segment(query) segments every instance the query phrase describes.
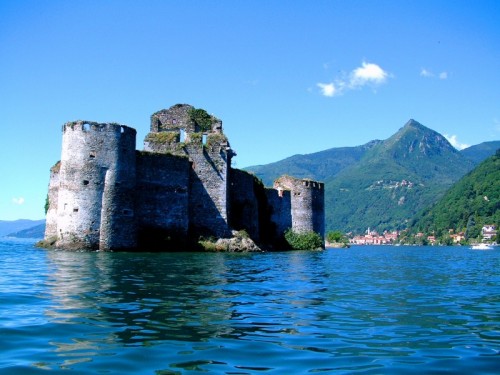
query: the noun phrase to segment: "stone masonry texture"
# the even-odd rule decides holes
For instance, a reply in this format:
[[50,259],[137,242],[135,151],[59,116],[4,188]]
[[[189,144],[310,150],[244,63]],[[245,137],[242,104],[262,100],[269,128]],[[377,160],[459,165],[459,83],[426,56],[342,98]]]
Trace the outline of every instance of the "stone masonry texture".
[[204,238],[231,238],[236,231],[245,231],[250,238],[262,248],[276,249],[281,246],[284,232],[291,227],[296,232],[314,231],[324,237],[324,184],[314,181],[284,176],[277,180],[272,188],[267,188],[254,176],[244,171],[231,168],[231,159],[236,155],[223,132],[222,121],[202,110],[186,104],[177,104],[168,109],[156,112],[151,117],[150,133],[144,139],[144,151],[135,151],[136,130],[120,124],[83,121],[68,122],[64,125],[61,160],[52,167],[50,173],[45,240],[62,249],[170,251],[184,249]]

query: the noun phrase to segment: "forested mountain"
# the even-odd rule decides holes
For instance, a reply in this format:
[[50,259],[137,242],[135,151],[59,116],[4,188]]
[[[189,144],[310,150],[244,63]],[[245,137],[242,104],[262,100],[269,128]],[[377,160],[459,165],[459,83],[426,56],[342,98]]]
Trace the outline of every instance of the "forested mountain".
[[417,212],[436,202],[452,184],[474,167],[473,162],[467,159],[448,142],[445,137],[411,119],[407,124],[391,137],[369,150],[358,163],[325,181],[326,224],[328,229],[360,233],[368,227],[375,228],[379,231],[405,228]]
[[386,141],[373,141],[361,146],[336,148],[306,155],[298,155],[270,164],[245,168],[262,179],[266,186],[272,186],[272,182],[281,175],[286,174],[298,177],[324,181],[326,186],[326,208],[327,230],[336,230],[362,232],[369,226],[378,230],[404,228],[418,211],[437,201],[450,186],[481,161],[495,153],[495,147],[500,141],[487,142],[458,151],[440,134],[412,120]]
[[295,155],[277,162],[264,165],[251,166],[244,169],[254,174],[261,179],[266,186],[272,186],[274,180],[284,174],[290,175],[299,178],[308,178],[319,181],[323,181],[334,176],[344,169],[353,165],[359,161],[369,149],[380,143],[382,141],[374,140],[364,145],[351,147],[334,148],[310,154],[302,155]]
[[448,230],[452,229],[457,233],[464,231],[468,238],[477,238],[483,225],[500,225],[500,150],[497,150],[496,154],[487,159],[452,186],[438,202],[421,213],[413,220],[410,230],[414,232],[434,233],[438,237],[448,234]]
[[488,142],[484,142],[480,144],[469,147],[460,151],[461,153],[476,164],[478,164],[487,158],[495,154],[495,153],[500,147],[500,141],[490,141]]

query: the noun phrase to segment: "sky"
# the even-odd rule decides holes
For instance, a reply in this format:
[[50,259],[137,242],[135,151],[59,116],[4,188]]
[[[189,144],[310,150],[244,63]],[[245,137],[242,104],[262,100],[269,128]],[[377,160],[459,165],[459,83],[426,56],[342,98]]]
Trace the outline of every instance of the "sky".
[[457,149],[500,138],[500,0],[339,1],[211,0],[200,1],[108,0],[97,1],[0,0],[0,220],[42,219],[51,166],[60,159],[63,123],[76,120],[120,123],[137,129],[137,149],[143,149],[143,140],[149,130],[151,114],[181,102],[204,109],[222,120],[225,133],[237,155],[233,160],[237,168],[274,162],[296,154],[306,154],[337,147],[359,146],[375,139],[387,139],[411,118],[446,136]]

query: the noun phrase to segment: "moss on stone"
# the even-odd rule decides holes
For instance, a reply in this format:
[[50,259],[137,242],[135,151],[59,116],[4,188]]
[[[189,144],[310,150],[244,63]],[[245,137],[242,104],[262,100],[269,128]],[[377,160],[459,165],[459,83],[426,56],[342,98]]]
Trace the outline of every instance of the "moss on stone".
[[147,135],[145,139],[145,141],[153,143],[162,144],[169,144],[174,143],[179,141],[179,132],[171,131],[168,131],[164,132],[157,132],[159,133],[152,132]]
[[228,141],[227,137],[224,134],[220,133],[212,133],[207,135],[207,146],[211,147],[217,145],[226,144]]
[[199,131],[203,132],[207,132],[211,131],[213,125],[217,120],[216,118],[208,114],[205,110],[201,109],[192,108],[188,110],[188,115],[190,116],[190,120],[197,126]]

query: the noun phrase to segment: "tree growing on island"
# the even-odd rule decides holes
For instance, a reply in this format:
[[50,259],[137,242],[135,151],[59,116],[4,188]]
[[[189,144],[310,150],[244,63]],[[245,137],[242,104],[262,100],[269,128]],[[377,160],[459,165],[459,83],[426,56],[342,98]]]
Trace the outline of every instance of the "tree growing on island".
[[326,235],[326,241],[331,245],[340,245],[343,247],[347,247],[349,242],[347,236],[340,231],[336,230],[338,231],[329,231]]
[[284,237],[286,241],[292,250],[309,250],[324,249],[324,241],[322,237],[317,233],[313,231],[299,232],[295,232],[290,228],[285,232]]

